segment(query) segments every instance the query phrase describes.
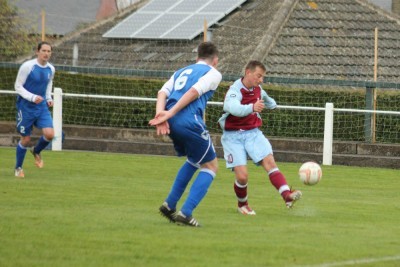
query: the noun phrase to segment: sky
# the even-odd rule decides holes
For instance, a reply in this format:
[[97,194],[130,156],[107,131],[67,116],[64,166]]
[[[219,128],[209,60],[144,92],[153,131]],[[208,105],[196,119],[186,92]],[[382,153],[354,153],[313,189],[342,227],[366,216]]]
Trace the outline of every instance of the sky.
[[[19,14],[26,17],[26,22],[29,28],[33,27],[33,31],[39,33],[41,32],[42,20],[41,18],[42,10],[44,10],[46,15],[45,20],[46,33],[49,34],[63,35],[75,30],[81,24],[90,23],[96,21],[96,15],[102,1],[103,0],[12,0],[13,5],[17,6]],[[117,5],[122,9],[138,1],[139,0],[117,0]]]

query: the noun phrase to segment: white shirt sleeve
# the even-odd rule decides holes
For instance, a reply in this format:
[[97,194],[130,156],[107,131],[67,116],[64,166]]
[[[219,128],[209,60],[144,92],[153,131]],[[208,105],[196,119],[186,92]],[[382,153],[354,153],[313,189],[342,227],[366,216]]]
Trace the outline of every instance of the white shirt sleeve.
[[173,89],[174,83],[174,76],[175,74],[170,77],[170,78],[163,86],[159,91],[160,93],[161,91],[164,92],[167,96],[168,97],[169,97]]
[[199,95],[200,96],[207,92],[212,90],[216,90],[218,86],[222,79],[222,75],[219,71],[212,67],[209,72],[208,72],[198,80],[199,81],[192,86],[192,87],[196,89]]
[[223,108],[224,112],[226,112],[238,117],[244,117],[252,113],[253,111],[253,104],[243,104],[241,103],[242,99],[242,94],[240,90],[242,83],[238,80],[231,86],[226,95],[224,101]]
[[46,91],[46,101],[53,101],[52,96],[51,96],[53,84],[53,80],[55,73],[55,68],[51,65],[49,65],[51,69],[52,73],[52,75],[48,84]]
[[278,106],[277,105],[276,101],[267,94],[266,91],[262,90],[262,91],[261,95],[263,100],[264,100],[264,105],[265,103],[266,108],[270,109],[274,109]]
[[29,64],[29,62],[25,62],[27,63],[22,64],[18,72],[15,84],[15,89],[18,94],[19,95],[28,101],[33,102],[36,96],[37,95],[33,94],[24,88],[23,85],[26,81],[26,80],[32,69],[32,64]]

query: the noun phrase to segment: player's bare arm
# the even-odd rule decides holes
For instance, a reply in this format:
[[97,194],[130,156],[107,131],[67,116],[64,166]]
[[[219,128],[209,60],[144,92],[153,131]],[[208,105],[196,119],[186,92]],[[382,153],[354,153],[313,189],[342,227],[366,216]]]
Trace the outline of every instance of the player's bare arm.
[[[155,118],[157,117],[160,112],[165,110],[166,103],[167,99],[167,95],[165,92],[161,91],[160,90],[157,96],[156,110],[156,114]],[[170,128],[167,120],[163,123],[161,123],[156,125],[156,129],[157,135],[168,135],[170,132]]]
[[183,96],[174,106],[174,107],[167,111],[162,111],[158,113],[154,119],[150,120],[149,124],[153,126],[160,124],[167,121],[168,119],[172,117],[178,112],[188,105],[190,103],[196,99],[198,98],[199,94],[195,88],[192,88],[186,92]]

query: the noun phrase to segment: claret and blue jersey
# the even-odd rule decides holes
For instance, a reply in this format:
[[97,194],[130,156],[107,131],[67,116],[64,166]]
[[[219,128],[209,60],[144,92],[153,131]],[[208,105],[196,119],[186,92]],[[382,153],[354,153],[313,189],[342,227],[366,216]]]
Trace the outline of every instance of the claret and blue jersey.
[[262,98],[267,109],[274,109],[277,105],[274,99],[268,96],[268,94],[262,89],[260,85],[252,88],[246,88],[242,82],[242,79],[238,79],[231,86],[226,94],[224,102],[224,113],[219,122],[222,128],[222,129],[230,131],[241,130],[249,130],[260,127],[262,123],[261,117],[257,112],[253,112],[253,104]]

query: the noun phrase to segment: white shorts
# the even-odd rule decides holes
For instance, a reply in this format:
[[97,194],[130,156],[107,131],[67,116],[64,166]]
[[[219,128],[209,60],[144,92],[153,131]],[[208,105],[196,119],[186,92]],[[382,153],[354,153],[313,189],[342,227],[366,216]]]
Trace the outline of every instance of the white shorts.
[[224,157],[226,161],[226,168],[232,168],[236,166],[247,165],[247,156],[249,156],[256,165],[267,156],[270,154],[273,154],[272,147],[269,141],[258,128],[253,129],[245,131],[224,131],[221,138],[221,142],[223,146],[224,153]]

